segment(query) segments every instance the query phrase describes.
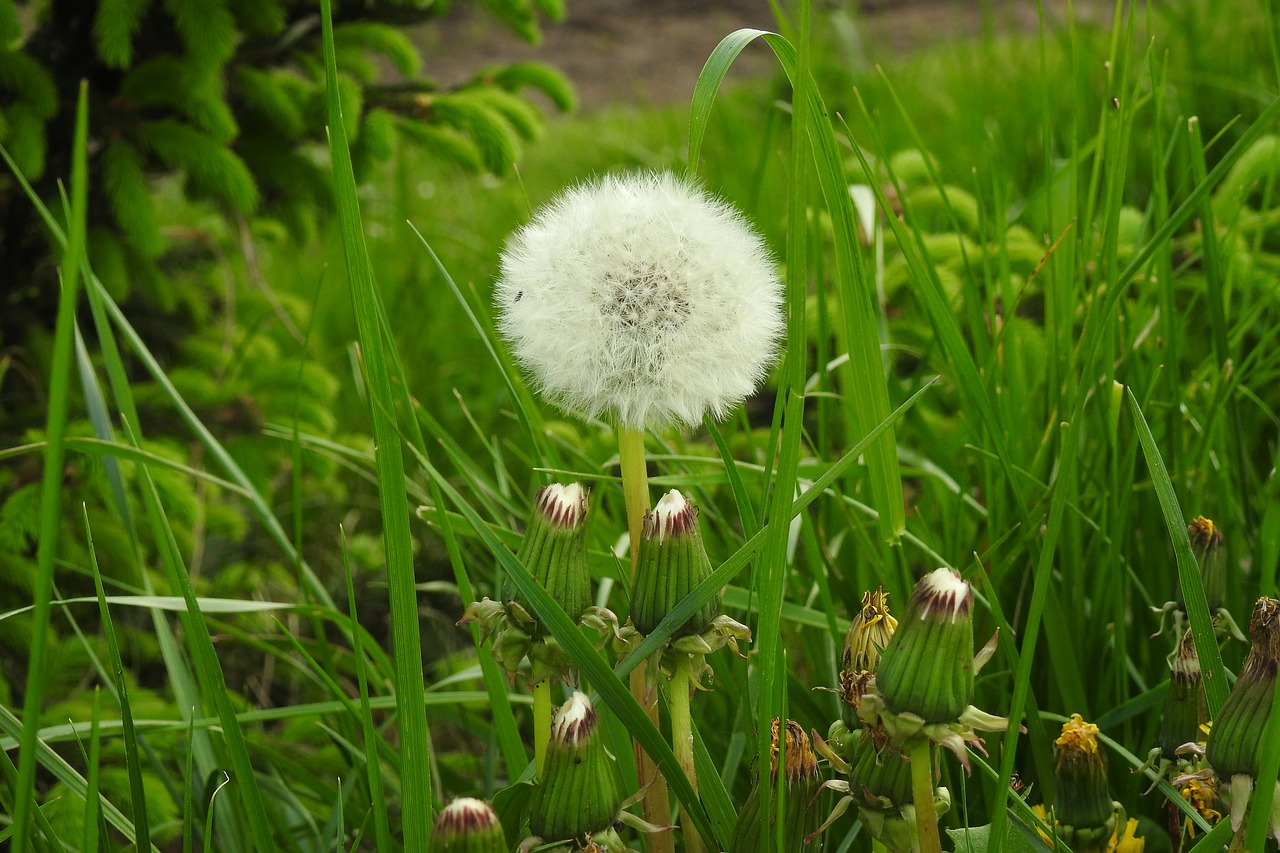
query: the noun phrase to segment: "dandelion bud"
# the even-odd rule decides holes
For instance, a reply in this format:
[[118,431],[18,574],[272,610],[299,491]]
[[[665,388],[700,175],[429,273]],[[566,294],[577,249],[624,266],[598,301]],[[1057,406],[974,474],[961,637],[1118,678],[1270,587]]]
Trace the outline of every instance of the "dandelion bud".
[[1073,714],[1070,720],[1064,723],[1060,737],[1055,742],[1054,766],[1057,794],[1054,803],[1055,818],[1064,830],[1069,829],[1079,843],[1089,845],[1095,836],[1104,841],[1110,836],[1114,826],[1114,805],[1108,788],[1106,756],[1100,748],[1097,726],[1087,722],[1078,714]]
[[[571,620],[577,621],[591,602],[590,576],[586,561],[585,524],[588,503],[586,492],[578,482],[565,485],[557,483],[542,487],[537,493],[533,516],[517,556],[534,578],[562,607]],[[507,602],[528,606],[513,589],[508,589]]]
[[[712,566],[703,544],[697,520],[697,509],[676,489],[666,493],[646,516],[632,594],[631,620],[636,630],[645,635],[650,634],[676,605],[712,573]],[[710,628],[718,610],[718,602],[713,598],[705,603],[674,633],[674,637],[702,634]]]
[[[863,729],[864,734],[856,746],[848,775],[848,789],[851,799],[857,806],[859,817],[871,835],[892,851],[919,850],[919,839],[911,772],[911,761],[894,746],[889,732],[878,725]],[[934,786],[933,791],[933,810],[940,817],[950,809],[950,794],[946,788]]]
[[612,764],[604,745],[598,717],[586,695],[576,691],[565,704],[559,708],[554,718],[542,776],[535,789],[530,802],[530,828],[533,834],[548,840],[576,838],[609,828],[618,816],[622,800]]
[[1221,607],[1225,598],[1226,586],[1226,552],[1223,546],[1223,536],[1220,530],[1211,519],[1198,515],[1187,528],[1193,550],[1200,568],[1202,585],[1206,596],[1209,612],[1213,613]]
[[1161,724],[1159,743],[1162,757],[1172,762],[1177,759],[1177,749],[1184,744],[1197,741],[1200,735],[1200,727],[1204,714],[1204,698],[1201,671],[1191,632],[1187,631],[1177,649],[1171,665],[1171,680]]
[[917,583],[908,602],[906,613],[885,649],[877,671],[877,686],[887,708],[896,713],[913,713],[928,722],[957,721],[972,701],[974,686],[973,630],[971,617],[972,597],[970,585],[954,571],[943,568],[928,574]]
[[[1259,769],[1262,739],[1271,711],[1280,656],[1280,601],[1262,596],[1256,603],[1250,625],[1251,647],[1237,680],[1215,721],[1206,746],[1206,757],[1221,781],[1218,792],[1231,808],[1232,827],[1238,829],[1242,823]],[[1280,816],[1273,804],[1270,820],[1273,834],[1280,838]],[[1264,783],[1275,786],[1280,798],[1280,785],[1272,779]]]
[[500,821],[492,806],[486,801],[470,798],[458,798],[446,806],[438,815],[430,834],[428,848],[435,853],[505,853],[508,849]]
[[1271,708],[1280,652],[1280,601],[1262,596],[1256,603],[1250,626],[1252,645],[1235,685],[1214,722],[1206,747],[1207,758],[1220,777],[1227,778],[1240,774],[1257,776],[1261,740]]
[[866,730],[866,735],[857,746],[849,773],[850,789],[860,808],[884,811],[895,811],[913,803],[913,795],[910,764],[909,759],[894,747],[887,732],[880,728],[874,727]]
[[[784,767],[785,789],[783,842],[779,853],[822,853],[821,835],[806,845],[804,840],[818,830],[821,816],[819,810],[811,807],[822,785],[817,761],[808,736],[797,722],[788,721],[785,728],[785,746]],[[729,843],[729,853],[754,853],[761,845],[763,823],[760,806],[760,786],[763,780],[759,775],[740,813]],[[776,785],[778,776],[780,729],[779,719],[774,719],[772,726],[772,739],[769,784]],[[769,822],[771,833],[776,819],[771,816]]]

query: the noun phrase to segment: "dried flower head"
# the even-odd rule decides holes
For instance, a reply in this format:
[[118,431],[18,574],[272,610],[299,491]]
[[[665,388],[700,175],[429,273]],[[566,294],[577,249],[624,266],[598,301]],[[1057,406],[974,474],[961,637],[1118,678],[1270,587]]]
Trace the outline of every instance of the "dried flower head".
[[876,590],[864,592],[860,609],[852,620],[844,641],[841,659],[840,680],[840,692],[847,705],[856,709],[874,676],[884,649],[888,644],[898,626],[898,620],[890,614],[887,602],[888,593],[879,585]]
[[765,243],[733,208],[671,173],[642,173],[605,177],[573,188],[558,196],[512,237],[501,257],[501,275],[495,290],[500,330],[542,394],[567,411],[588,418],[610,415],[629,428],[699,423],[707,411],[719,418],[755,389],[775,357],[783,328],[781,288]]
[[765,827],[776,828],[776,814],[762,815],[760,785],[776,783],[779,767],[779,754],[781,743],[785,738],[785,756],[783,762],[785,785],[781,790],[784,801],[784,823],[780,853],[821,853],[823,846],[820,830],[820,813],[814,806],[823,786],[817,760],[809,737],[798,723],[788,719],[784,728],[776,717],[771,726],[770,773],[766,778],[762,770],[758,772],[751,791],[740,812],[728,845],[728,853],[754,853],[763,848],[762,838],[769,834]]

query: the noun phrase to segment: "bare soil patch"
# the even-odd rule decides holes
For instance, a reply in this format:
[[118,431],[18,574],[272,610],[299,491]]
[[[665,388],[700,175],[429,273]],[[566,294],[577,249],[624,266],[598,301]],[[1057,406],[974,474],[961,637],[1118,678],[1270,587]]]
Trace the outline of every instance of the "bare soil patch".
[[[766,0],[569,0],[566,21],[545,25],[542,45],[529,45],[490,18],[469,8],[455,9],[441,21],[422,27],[419,38],[426,48],[429,72],[447,85],[463,82],[486,65],[536,59],[558,68],[572,80],[586,110],[611,103],[657,104],[688,101],[705,60],[723,36],[743,26],[771,30],[777,27]],[[863,3],[854,23],[837,34],[850,50],[873,61],[935,43],[979,34],[986,26],[1001,31],[1036,28],[1036,3],[1029,0],[873,0]],[[733,79],[773,73],[778,66],[765,47],[748,49],[734,65]],[[1059,14],[1065,1],[1045,3],[1051,14]]]

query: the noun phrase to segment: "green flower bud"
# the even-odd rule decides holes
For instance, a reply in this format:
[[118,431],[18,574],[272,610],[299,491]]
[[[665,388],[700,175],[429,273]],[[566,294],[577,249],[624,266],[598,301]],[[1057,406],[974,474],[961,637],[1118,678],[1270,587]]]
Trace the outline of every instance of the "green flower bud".
[[[591,603],[591,581],[586,558],[585,523],[588,508],[587,493],[579,483],[553,484],[541,488],[536,495],[534,513],[517,555],[536,581],[559,603],[571,620],[577,621]],[[512,584],[508,584],[503,599],[528,611],[528,602],[523,600]],[[543,630],[535,625],[534,636],[542,636]]]
[[1213,613],[1221,607],[1225,598],[1226,586],[1226,552],[1223,546],[1223,535],[1212,520],[1198,515],[1187,528],[1194,553],[1200,568],[1202,585],[1206,596],[1209,612]]
[[856,709],[878,667],[883,652],[889,643],[899,623],[889,612],[887,604],[887,594],[881,586],[873,592],[869,591],[864,594],[861,607],[853,619],[846,635],[842,652],[840,676],[840,693],[846,704]]
[[873,727],[864,730],[865,734],[855,748],[855,753],[849,772],[850,792],[861,809],[870,809],[882,811],[895,811],[913,803],[913,795],[910,760],[892,744],[890,736],[883,728]]
[[617,819],[622,801],[612,762],[605,749],[597,715],[588,697],[576,691],[565,704],[559,708],[552,722],[552,731],[542,776],[535,789],[530,802],[530,831],[549,841],[579,837],[606,829]]
[[[804,840],[818,831],[822,815],[818,809],[811,807],[822,785],[817,761],[808,736],[797,722],[788,721],[785,728],[785,747],[784,766],[785,790],[783,844],[779,849],[780,853],[821,853],[824,844],[820,835],[806,845]],[[760,792],[761,780],[758,776],[749,795],[740,812],[729,843],[729,853],[752,853],[761,848],[763,822],[761,813]],[[772,726],[772,739],[769,784],[777,786],[780,728],[779,719],[774,719]],[[770,832],[775,825],[776,816],[769,819]]]
[[499,818],[488,802],[471,798],[460,798],[451,802],[439,813],[429,836],[428,849],[434,853],[505,853],[508,849]]
[[[857,806],[859,817],[869,833],[893,853],[907,853],[919,850],[919,839],[909,758],[896,748],[888,731],[879,725],[866,727],[855,749],[848,775],[848,791],[851,799]],[[933,808],[939,817],[950,809],[950,795],[946,787],[933,788]]]
[[1161,723],[1159,742],[1162,756],[1169,761],[1176,761],[1178,757],[1176,751],[1181,745],[1200,740],[1200,726],[1204,717],[1204,698],[1201,671],[1191,632],[1187,631],[1178,647],[1171,663],[1171,682]]
[[[677,604],[712,573],[712,566],[703,544],[697,520],[697,509],[676,489],[663,496],[653,510],[646,514],[632,594],[631,622],[642,636],[651,633]],[[676,637],[705,633],[718,613],[718,601],[714,598],[702,605],[672,636]]]
[[973,632],[971,615],[972,595],[969,583],[952,570],[943,568],[928,574],[917,583],[908,602],[906,613],[884,651],[876,675],[877,686],[887,708],[893,713],[914,713],[928,723],[957,721],[970,705],[974,690]]
[[1251,647],[1237,680],[1214,723],[1206,747],[1207,759],[1220,778],[1227,779],[1240,775],[1257,778],[1262,738],[1271,709],[1280,653],[1280,601],[1262,596],[1256,603],[1250,625]]
[[[1057,795],[1054,801],[1054,816],[1064,836],[1070,835],[1087,846],[1095,835],[1104,841],[1109,838],[1114,827],[1115,807],[1108,788],[1106,755],[1100,748],[1098,726],[1087,722],[1078,714],[1073,714],[1070,720],[1063,724],[1061,735],[1055,742],[1054,773],[1057,786]],[[1072,839],[1067,839],[1074,849],[1078,849]]]

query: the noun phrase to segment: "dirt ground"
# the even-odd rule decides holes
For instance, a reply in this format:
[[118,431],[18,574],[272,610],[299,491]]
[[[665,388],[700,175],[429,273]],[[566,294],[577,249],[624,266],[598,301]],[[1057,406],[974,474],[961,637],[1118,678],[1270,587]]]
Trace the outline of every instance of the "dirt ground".
[[[688,101],[703,63],[721,38],[741,26],[772,30],[777,27],[767,0],[567,0],[567,20],[544,26],[543,44],[532,47],[471,6],[453,10],[444,20],[424,27],[417,37],[426,48],[427,72],[449,86],[463,81],[488,64],[534,59],[556,66],[575,83],[584,110],[615,102],[648,104]],[[941,41],[977,34],[985,27],[1031,30],[1036,26],[1036,4],[1030,0],[864,0],[856,17],[851,14],[819,19],[836,22],[834,36],[853,54],[876,59]],[[751,47],[735,63],[730,79],[774,72],[777,66],[766,47]],[[1061,0],[1045,3],[1050,15],[1057,15],[1066,4]],[[827,7],[852,9],[853,4],[835,3]]]

